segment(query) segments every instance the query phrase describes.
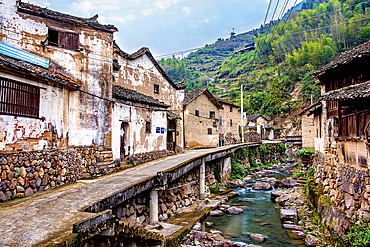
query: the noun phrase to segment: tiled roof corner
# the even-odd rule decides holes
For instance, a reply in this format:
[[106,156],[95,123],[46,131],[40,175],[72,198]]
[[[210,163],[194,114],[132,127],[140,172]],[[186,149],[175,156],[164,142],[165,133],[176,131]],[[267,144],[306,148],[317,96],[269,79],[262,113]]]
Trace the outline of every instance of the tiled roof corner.
[[366,56],[370,56],[370,41],[367,42],[352,49],[341,53],[340,55],[335,58],[329,63],[322,67],[316,71],[312,72],[312,74],[310,75],[317,76],[325,71],[341,66],[339,65],[344,65],[349,63],[353,60],[358,57]]
[[55,11],[42,7],[28,3],[23,2],[21,1],[17,1],[17,10],[20,12],[37,16],[50,19],[56,21],[74,25],[88,27],[108,32],[115,32],[119,30],[113,25],[107,25],[101,24],[97,21],[98,15],[96,15],[90,18],[86,18],[78,17],[67,14],[62,13]]
[[195,99],[202,94],[205,93],[208,98],[212,101],[217,108],[222,109],[223,109],[222,103],[221,105],[218,100],[218,99],[213,96],[209,91],[207,88],[200,88],[202,89],[197,89],[185,92],[185,94],[183,104],[185,106],[192,102]]
[[174,83],[165,72],[155,59],[149,49],[150,48],[144,47],[140,48],[139,50],[131,54],[129,54],[125,52],[119,47],[115,41],[114,40],[113,52],[118,54],[124,58],[129,60],[133,60],[138,58],[144,55],[147,55],[156,68],[161,74],[174,88],[178,90],[185,89],[186,87],[187,86],[183,83],[184,79],[182,82],[178,83]]

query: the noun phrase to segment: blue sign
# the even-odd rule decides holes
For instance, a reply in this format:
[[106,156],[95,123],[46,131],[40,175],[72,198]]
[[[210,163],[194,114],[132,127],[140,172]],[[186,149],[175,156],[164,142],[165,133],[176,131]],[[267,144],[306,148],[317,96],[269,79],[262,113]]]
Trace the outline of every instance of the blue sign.
[[161,130],[161,134],[164,134],[164,127],[162,127]]
[[161,132],[161,128],[160,127],[156,127],[156,133],[160,133]]
[[18,59],[37,65],[47,68],[49,68],[49,60],[46,59],[35,55],[30,53],[14,47],[6,44],[2,42],[0,42],[0,54],[3,54],[10,57]]

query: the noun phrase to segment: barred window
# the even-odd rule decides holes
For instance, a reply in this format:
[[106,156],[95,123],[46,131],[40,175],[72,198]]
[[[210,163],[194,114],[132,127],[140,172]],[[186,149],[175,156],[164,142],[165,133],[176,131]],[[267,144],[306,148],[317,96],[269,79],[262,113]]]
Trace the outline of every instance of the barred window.
[[211,135],[212,135],[212,128],[208,128],[207,131],[208,129],[208,134]]
[[195,110],[195,116],[199,116],[199,110]]
[[40,90],[40,88],[32,85],[27,84],[6,78],[0,77],[0,114],[12,115],[17,116],[33,117],[38,118],[39,116]]

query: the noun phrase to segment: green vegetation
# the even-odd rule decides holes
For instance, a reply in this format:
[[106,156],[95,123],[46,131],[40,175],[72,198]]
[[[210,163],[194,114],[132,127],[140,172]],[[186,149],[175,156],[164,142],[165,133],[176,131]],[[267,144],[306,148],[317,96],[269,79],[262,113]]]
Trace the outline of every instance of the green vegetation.
[[[311,94],[316,101],[320,95],[320,89],[313,79],[311,73],[330,61],[342,52],[370,40],[370,2],[364,2],[360,0],[308,0],[302,6],[302,10],[293,12],[285,26],[282,22],[273,21],[263,27],[264,33],[261,34],[262,27],[227,39],[220,39],[204,48],[192,53],[184,59],[173,58],[160,60],[159,63],[174,81],[178,82],[184,79],[188,90],[206,87],[215,95],[240,105],[240,85],[245,85],[244,111],[248,114],[263,114],[268,117],[283,117],[296,114],[301,108],[310,104]],[[256,42],[256,50],[243,53],[234,53],[252,42]],[[293,99],[293,91],[300,95]],[[266,33],[268,25],[270,31]]]
[[362,218],[356,225],[352,226],[349,232],[344,237],[345,243],[346,241],[346,246],[369,246],[370,244],[370,219],[364,218]]

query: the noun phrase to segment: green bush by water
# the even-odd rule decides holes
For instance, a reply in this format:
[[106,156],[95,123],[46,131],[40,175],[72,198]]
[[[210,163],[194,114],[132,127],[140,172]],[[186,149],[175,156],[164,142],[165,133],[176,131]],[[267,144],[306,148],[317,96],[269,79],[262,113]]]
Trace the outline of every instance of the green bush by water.
[[362,218],[356,225],[352,226],[350,230],[344,238],[345,241],[347,246],[370,246],[370,219],[364,218]]

